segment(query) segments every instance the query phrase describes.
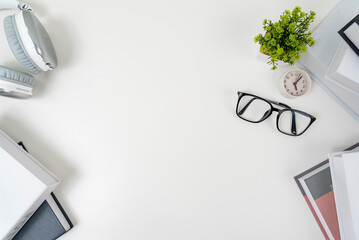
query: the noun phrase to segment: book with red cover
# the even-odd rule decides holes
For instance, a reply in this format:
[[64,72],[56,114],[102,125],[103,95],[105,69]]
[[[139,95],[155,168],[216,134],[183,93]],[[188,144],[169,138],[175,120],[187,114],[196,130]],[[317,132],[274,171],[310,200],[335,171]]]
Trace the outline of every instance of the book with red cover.
[[[340,239],[339,224],[338,224],[336,208],[331,176],[330,172],[329,163],[328,159],[303,172],[295,177],[294,178],[299,188],[319,226],[323,234],[326,239],[333,239],[337,240]],[[345,150],[351,150],[359,147],[359,143],[358,143]]]

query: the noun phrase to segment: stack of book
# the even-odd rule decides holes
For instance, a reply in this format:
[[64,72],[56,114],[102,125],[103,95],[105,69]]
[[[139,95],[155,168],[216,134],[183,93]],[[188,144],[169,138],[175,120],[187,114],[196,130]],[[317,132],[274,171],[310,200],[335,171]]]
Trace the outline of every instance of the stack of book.
[[5,134],[4,132],[0,131],[0,232],[0,240],[53,240],[70,230],[73,226],[67,215],[53,193],[53,191],[59,183],[59,179],[28,153],[25,147],[22,143],[18,144]]
[[357,144],[341,152],[330,153],[328,159],[300,174],[294,177],[298,186],[302,193],[320,228],[325,238],[332,240],[359,240],[359,149],[359,142]]
[[[359,0],[338,0],[338,3],[325,19],[319,25],[313,32],[312,36],[316,41],[316,45],[309,49],[308,52],[302,55],[300,60],[296,65],[309,73],[314,81],[319,85],[347,110],[353,117],[359,121],[359,57],[354,50],[355,45],[359,40],[357,32],[359,28],[354,17],[359,13]],[[351,41],[347,41],[347,36],[351,37]]]

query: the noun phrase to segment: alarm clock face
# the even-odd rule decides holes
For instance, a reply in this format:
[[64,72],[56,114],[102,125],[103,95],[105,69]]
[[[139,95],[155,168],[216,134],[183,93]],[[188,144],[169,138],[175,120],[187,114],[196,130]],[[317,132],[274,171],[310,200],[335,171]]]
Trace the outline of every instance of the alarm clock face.
[[294,69],[286,73],[283,79],[284,90],[289,94],[294,97],[301,96],[307,92],[310,88],[311,84],[311,80],[309,76],[306,72],[303,71],[298,69]]

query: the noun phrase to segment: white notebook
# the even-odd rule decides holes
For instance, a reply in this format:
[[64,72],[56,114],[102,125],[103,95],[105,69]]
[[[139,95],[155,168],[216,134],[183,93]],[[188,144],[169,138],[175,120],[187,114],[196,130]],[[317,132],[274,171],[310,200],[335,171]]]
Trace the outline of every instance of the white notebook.
[[359,169],[359,152],[337,152],[339,153],[329,154],[329,160],[331,172],[336,205],[338,219],[341,238],[341,240],[359,240]]
[[0,130],[0,217],[0,240],[11,240],[15,235],[50,194],[58,184],[59,180],[48,170],[24,150],[15,142]]

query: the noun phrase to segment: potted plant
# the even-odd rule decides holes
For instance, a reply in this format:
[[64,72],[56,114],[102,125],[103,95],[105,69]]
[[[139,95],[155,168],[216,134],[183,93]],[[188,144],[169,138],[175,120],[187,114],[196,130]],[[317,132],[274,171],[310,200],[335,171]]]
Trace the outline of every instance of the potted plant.
[[300,7],[296,6],[291,13],[288,9],[280,16],[280,20],[274,23],[270,20],[265,19],[263,22],[263,28],[265,31],[265,35],[259,34],[254,38],[254,42],[260,44],[260,52],[261,52],[269,56],[268,64],[272,66],[272,70],[277,69],[278,59],[290,65],[294,65],[296,61],[300,59],[300,54],[306,52],[308,48],[307,46],[313,46],[315,42],[311,35],[311,31],[308,30],[310,23],[314,21],[315,16],[315,12],[311,11],[309,14],[302,11]]

